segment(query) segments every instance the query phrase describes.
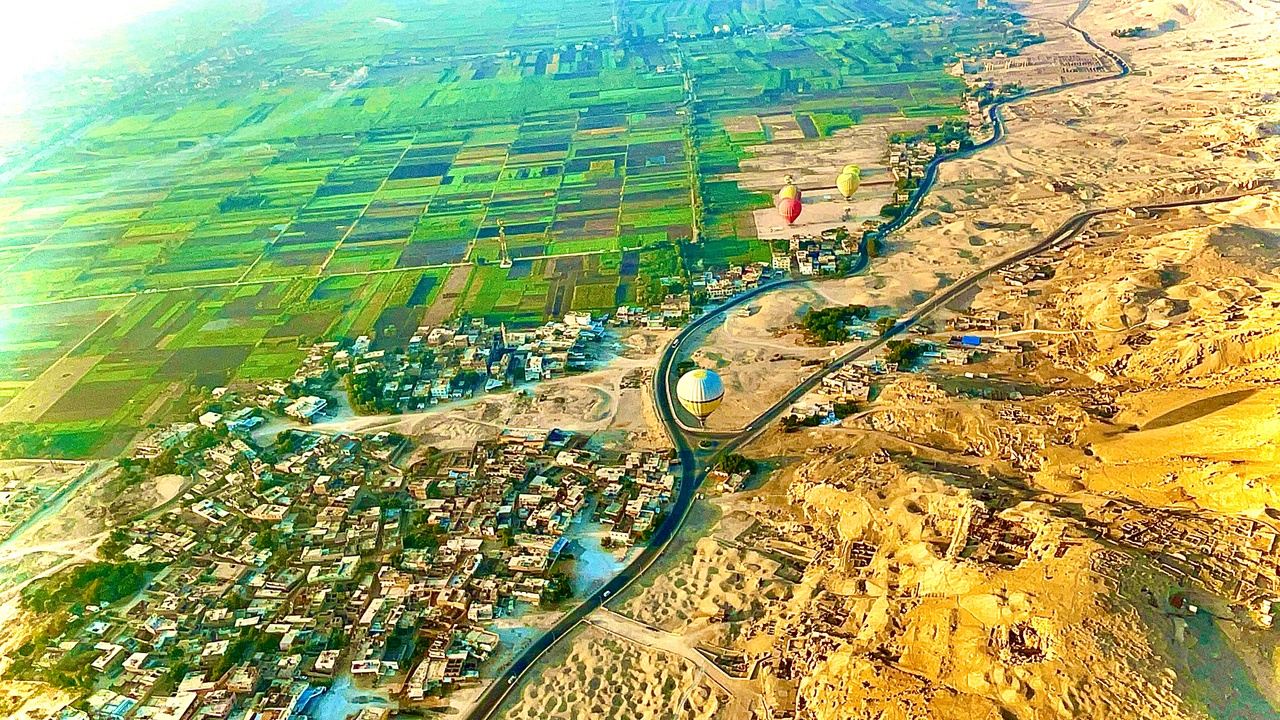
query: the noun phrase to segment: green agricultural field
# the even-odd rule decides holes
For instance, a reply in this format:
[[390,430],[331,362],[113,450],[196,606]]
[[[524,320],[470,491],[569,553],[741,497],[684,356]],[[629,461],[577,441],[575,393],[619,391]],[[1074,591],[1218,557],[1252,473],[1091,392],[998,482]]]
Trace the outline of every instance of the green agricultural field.
[[536,323],[571,310],[610,311],[621,303],[651,303],[692,266],[768,258],[748,214],[770,200],[723,179],[767,133],[725,129],[725,117],[788,112],[817,137],[884,115],[941,117],[958,111],[962,87],[943,68],[956,54],[1015,49],[1027,40],[1009,9],[977,9],[973,0],[630,0],[626,2],[491,0],[449,4],[388,0],[310,0],[297,7],[234,1],[235,21],[201,10],[197,19],[218,32],[193,38],[189,19],[176,10],[109,42],[98,65],[67,73],[64,93],[41,99],[30,127],[39,142],[0,155],[0,359],[0,423],[33,423],[54,435],[57,453],[75,457],[114,454],[145,426],[175,417],[202,388],[287,377],[315,340],[371,335],[383,346],[403,341],[427,313],[451,270],[467,281],[457,312],[504,322]]

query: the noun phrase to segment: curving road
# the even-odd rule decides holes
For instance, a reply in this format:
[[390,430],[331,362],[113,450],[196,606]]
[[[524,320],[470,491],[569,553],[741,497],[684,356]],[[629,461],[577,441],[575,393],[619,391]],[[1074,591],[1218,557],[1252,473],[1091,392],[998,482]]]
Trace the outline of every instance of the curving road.
[[[731,299],[684,326],[662,352],[654,379],[654,399],[657,411],[672,440],[681,463],[681,472],[672,506],[645,547],[622,572],[586,598],[518,656],[505,673],[483,692],[469,713],[469,720],[489,720],[526,672],[564,636],[591,614],[645,573],[665,551],[686,520],[699,486],[716,457],[752,440],[798,398],[818,384],[823,377],[876,349],[993,272],[1076,236],[1093,217],[1118,210],[1113,208],[1080,212],[1042,242],[952,286],[924,304],[882,336],[839,357],[809,377],[738,432],[714,433],[691,427],[682,420],[672,394],[675,366],[683,342],[710,322],[730,310],[766,292],[809,280],[789,279],[768,283]],[[1001,108],[1006,104],[1081,86],[1122,78],[1130,73],[1129,65],[1117,54],[1104,48],[1072,23],[1089,1],[1085,0],[1064,24],[1080,33],[1085,42],[1109,57],[1118,66],[1117,74],[1081,80],[1006,97],[989,106],[988,115],[993,127],[992,137],[965,150],[935,156],[905,207],[894,219],[863,235],[850,275],[861,272],[868,266],[870,244],[901,228],[912,218],[936,181],[939,165],[948,160],[966,157],[1000,142],[1006,134]],[[694,447],[695,441],[707,447]]]
[[716,449],[718,453],[728,452],[752,440],[801,397],[819,384],[823,378],[856,360],[866,356],[915,325],[993,274],[1057,246],[1064,246],[1072,241],[1097,217],[1127,210],[1149,212],[1233,201],[1268,191],[1249,190],[1219,196],[1136,206],[1099,208],[1078,213],[1069,219],[1043,240],[996,263],[966,277],[932,297],[896,323],[884,334],[856,347],[821,367],[741,429],[727,432],[707,431],[695,429],[681,431],[682,435],[695,438],[717,438],[723,441]]

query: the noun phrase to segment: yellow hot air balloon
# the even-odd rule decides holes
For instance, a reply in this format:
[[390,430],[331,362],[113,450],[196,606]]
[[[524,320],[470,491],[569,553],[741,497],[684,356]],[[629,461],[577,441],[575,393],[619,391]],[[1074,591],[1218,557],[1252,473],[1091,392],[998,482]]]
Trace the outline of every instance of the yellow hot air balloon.
[[845,198],[847,200],[851,198],[858,188],[860,184],[860,169],[854,165],[847,165],[837,179],[836,184],[837,188]]
[[697,368],[686,373],[677,381],[676,396],[682,406],[701,423],[720,405],[724,394],[724,388],[720,376],[712,370]]

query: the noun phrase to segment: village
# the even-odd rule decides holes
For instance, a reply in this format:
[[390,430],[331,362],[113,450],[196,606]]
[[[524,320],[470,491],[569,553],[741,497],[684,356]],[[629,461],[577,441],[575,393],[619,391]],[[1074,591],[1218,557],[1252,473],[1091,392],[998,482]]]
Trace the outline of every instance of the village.
[[291,379],[263,384],[251,398],[253,404],[303,422],[314,422],[333,408],[335,389],[341,388],[354,410],[367,413],[398,413],[411,412],[489,392],[508,390],[530,383],[585,371],[608,358],[607,331],[602,321],[586,313],[567,313],[562,319],[524,330],[486,324],[483,318],[462,318],[450,326],[420,327],[406,342],[381,344],[364,335],[349,343],[325,342],[314,345]]
[[408,703],[434,702],[453,688],[478,682],[485,663],[499,651],[499,635],[488,626],[496,618],[517,618],[526,608],[555,606],[572,595],[570,583],[579,530],[589,527],[604,535],[603,545],[626,549],[651,533],[671,498],[680,462],[665,452],[603,453],[592,448],[589,438],[560,431],[508,431],[465,452],[415,452],[406,439],[386,432],[366,437],[289,429],[268,446],[258,446],[232,411],[215,422],[183,422],[162,433],[170,445],[159,454],[141,453],[132,462],[135,470],[159,463],[193,473],[178,501],[115,530],[102,550],[109,573],[136,568],[148,578],[123,603],[72,604],[64,628],[30,643],[31,663],[19,674],[96,688],[88,703],[91,717],[101,720],[131,716],[171,720],[236,716],[288,717],[342,675]]

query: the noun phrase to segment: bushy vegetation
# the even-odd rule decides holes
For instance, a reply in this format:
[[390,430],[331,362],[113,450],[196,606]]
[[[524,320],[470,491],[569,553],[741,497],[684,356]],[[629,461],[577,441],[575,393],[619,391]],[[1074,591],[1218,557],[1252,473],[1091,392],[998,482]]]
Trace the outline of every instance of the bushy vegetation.
[[25,458],[47,456],[53,444],[53,438],[49,433],[29,423],[10,422],[0,424],[0,458]]
[[544,607],[553,607],[557,604],[573,597],[572,585],[570,576],[564,570],[556,570],[547,577],[550,583],[542,599],[540,605]]
[[949,118],[941,123],[929,124],[923,130],[915,132],[902,132],[891,134],[890,142],[909,143],[923,140],[941,148],[951,142],[959,142],[961,149],[967,149],[974,145],[970,134],[967,118]]
[[1113,30],[1111,34],[1115,37],[1120,38],[1130,38],[1141,37],[1147,32],[1147,28],[1140,26],[1126,28]]
[[821,424],[822,418],[816,415],[808,415],[803,417],[799,417],[795,415],[787,415],[782,418],[781,423],[785,432],[792,432],[804,427],[816,427]]
[[890,363],[895,363],[900,367],[909,366],[916,362],[928,348],[927,344],[911,340],[890,340],[886,345],[887,349],[885,360]]
[[870,318],[870,307],[856,305],[840,306],[811,310],[802,319],[801,326],[810,338],[826,343],[839,342],[849,339],[849,324],[855,319],[864,321]]
[[88,605],[97,605],[114,602],[132,596],[145,586],[147,569],[143,564],[134,562],[94,562],[67,569],[48,578],[28,585],[22,592],[22,603],[25,608],[43,613],[69,609],[77,611]]
[[906,207],[906,204],[889,203],[883,206],[882,207],[879,214],[883,217],[889,218],[893,218],[901,214]]
[[999,99],[1015,97],[1022,94],[1026,91],[1021,84],[1016,82],[997,85],[993,83],[988,83],[983,86],[970,91],[970,95],[978,100],[980,104],[986,105]]
[[403,537],[403,548],[408,549],[436,549],[440,544],[440,540],[445,534],[438,525],[424,523],[415,525]]
[[752,474],[757,470],[758,464],[753,460],[737,453],[730,453],[723,458],[718,465],[717,469],[730,474]]

